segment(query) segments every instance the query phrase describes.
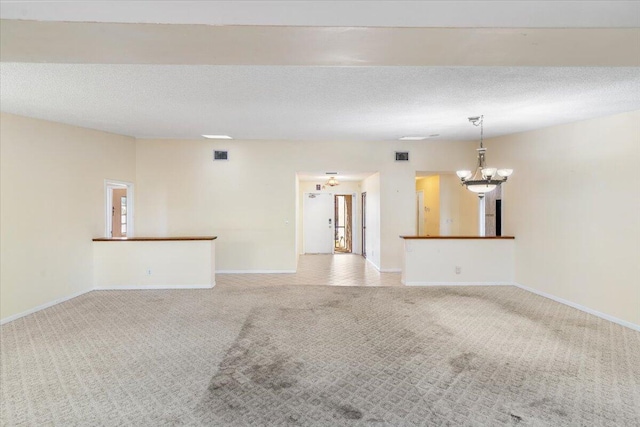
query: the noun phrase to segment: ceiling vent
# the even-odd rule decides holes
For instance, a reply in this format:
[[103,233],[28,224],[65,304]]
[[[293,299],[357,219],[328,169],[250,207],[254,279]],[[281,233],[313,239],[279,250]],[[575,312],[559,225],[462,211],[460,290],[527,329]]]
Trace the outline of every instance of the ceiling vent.
[[398,161],[409,161],[409,152],[395,152],[395,160]]
[[216,160],[228,160],[228,151],[219,151],[215,150],[214,153],[213,159]]

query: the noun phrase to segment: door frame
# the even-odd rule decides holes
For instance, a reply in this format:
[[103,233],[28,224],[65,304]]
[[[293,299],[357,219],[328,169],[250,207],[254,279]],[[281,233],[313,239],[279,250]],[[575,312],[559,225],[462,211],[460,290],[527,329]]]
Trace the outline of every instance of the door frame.
[[419,236],[426,235],[424,222],[425,222],[424,194],[424,190],[416,190],[416,206],[417,210],[416,227],[416,235]]
[[112,238],[112,221],[113,199],[113,189],[120,189],[125,188],[127,192],[127,237],[134,237],[134,184],[130,182],[110,179],[104,179],[105,199],[105,231],[104,235],[108,238]]
[[367,259],[366,250],[366,201],[367,193],[362,191],[361,196],[361,254],[363,258]]

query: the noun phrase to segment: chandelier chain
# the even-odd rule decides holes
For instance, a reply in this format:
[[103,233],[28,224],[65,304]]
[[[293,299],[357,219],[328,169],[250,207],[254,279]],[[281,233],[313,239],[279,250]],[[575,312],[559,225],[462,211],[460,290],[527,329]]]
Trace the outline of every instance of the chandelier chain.
[[481,115],[480,118],[481,136],[480,144],[480,148],[483,148],[483,115]]

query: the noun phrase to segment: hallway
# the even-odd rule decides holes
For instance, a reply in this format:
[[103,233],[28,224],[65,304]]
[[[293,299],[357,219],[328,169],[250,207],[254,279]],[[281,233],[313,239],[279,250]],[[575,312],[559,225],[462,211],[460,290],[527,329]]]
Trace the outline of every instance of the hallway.
[[216,286],[266,286],[299,285],[355,286],[403,286],[400,281],[400,273],[380,273],[360,255],[352,254],[338,254],[334,255],[300,255],[298,263],[297,273],[255,274],[216,274]]

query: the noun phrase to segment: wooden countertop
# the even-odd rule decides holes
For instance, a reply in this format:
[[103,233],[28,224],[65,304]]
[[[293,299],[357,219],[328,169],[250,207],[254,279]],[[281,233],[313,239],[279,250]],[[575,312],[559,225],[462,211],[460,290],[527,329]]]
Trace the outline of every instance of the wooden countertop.
[[113,241],[194,241],[209,240],[213,240],[217,239],[217,236],[189,236],[185,237],[134,237],[126,238],[128,237],[118,238],[95,238],[91,240],[96,241],[112,242]]
[[399,236],[400,238],[405,239],[515,239],[514,236],[460,236]]

